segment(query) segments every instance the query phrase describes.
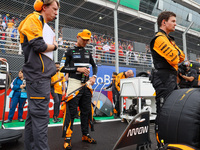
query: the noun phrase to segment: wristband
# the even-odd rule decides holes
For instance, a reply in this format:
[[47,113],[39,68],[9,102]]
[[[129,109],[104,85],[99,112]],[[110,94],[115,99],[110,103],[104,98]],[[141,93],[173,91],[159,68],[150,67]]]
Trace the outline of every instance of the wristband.
[[92,75],[96,78],[98,77],[96,75]]
[[53,51],[57,50],[57,46],[54,44],[53,44],[55,47]]

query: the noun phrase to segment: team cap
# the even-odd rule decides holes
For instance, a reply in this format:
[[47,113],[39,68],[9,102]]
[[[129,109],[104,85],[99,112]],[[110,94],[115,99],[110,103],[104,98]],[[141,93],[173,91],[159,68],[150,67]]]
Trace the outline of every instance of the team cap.
[[89,30],[85,29],[83,31],[78,33],[77,36],[79,36],[83,39],[90,39],[91,37],[91,32]]

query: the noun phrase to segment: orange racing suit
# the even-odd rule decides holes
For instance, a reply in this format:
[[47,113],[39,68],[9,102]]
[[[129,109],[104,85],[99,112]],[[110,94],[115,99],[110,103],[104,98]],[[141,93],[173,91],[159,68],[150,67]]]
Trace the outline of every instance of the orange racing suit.
[[153,61],[153,62],[155,69],[152,70],[152,76],[151,81],[156,92],[156,104],[157,110],[156,127],[156,131],[158,131],[159,116],[160,110],[165,101],[167,96],[174,90],[177,89],[177,79],[178,63],[180,63],[184,60],[185,56],[182,50],[175,44],[174,39],[174,38],[168,35],[162,30],[160,30],[152,40],[150,43],[150,47],[152,55]]

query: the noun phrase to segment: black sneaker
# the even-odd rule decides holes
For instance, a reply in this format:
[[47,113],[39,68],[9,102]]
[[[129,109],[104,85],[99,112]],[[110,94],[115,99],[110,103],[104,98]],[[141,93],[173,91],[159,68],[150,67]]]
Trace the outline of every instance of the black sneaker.
[[57,118],[57,122],[61,122],[61,120]]
[[55,123],[57,123],[57,120],[54,116],[53,121]]
[[66,138],[66,140],[64,142],[64,146],[65,150],[71,150],[72,148],[71,142],[71,138]]
[[118,117],[116,113],[113,114],[114,118],[115,119],[119,118]]
[[11,123],[13,121],[11,120],[7,119],[9,120],[4,121],[4,123]]
[[24,120],[22,119],[17,120],[20,122],[24,122]]
[[87,142],[91,144],[96,144],[97,143],[96,140],[95,140],[89,136],[89,133],[88,135],[84,135],[82,136],[82,140],[83,142]]

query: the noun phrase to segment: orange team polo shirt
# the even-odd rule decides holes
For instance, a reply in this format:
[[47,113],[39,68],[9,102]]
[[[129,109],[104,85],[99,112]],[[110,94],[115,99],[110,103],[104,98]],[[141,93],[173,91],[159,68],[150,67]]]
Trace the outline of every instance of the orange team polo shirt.
[[14,24],[15,23],[10,22],[8,23],[7,24],[8,28],[13,28]]
[[[54,92],[60,94],[62,94],[62,83],[66,81],[65,78],[63,78],[63,80],[59,82],[58,81],[55,85],[54,83]],[[64,77],[64,74],[60,72],[56,72],[56,74],[52,77],[51,78],[51,82],[55,82],[57,80],[61,77],[63,76]]]

